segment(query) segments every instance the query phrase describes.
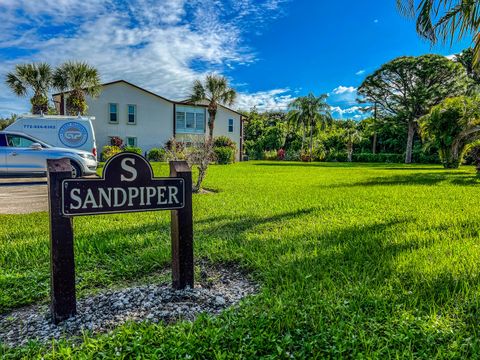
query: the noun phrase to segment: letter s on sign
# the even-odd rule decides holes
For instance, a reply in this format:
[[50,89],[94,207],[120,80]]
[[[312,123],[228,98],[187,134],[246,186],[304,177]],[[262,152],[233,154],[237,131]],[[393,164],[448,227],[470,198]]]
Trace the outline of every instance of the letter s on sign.
[[[121,168],[131,174],[131,177],[127,177],[122,174],[121,175],[120,180],[130,182],[134,181],[137,177],[137,170],[132,166],[130,166],[135,164],[135,159],[133,158],[126,158],[121,161]],[[130,162],[130,165],[126,164]]]

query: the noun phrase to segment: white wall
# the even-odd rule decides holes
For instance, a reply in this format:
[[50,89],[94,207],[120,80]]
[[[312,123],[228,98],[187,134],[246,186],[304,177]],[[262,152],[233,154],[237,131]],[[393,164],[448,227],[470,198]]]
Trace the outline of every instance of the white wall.
[[[237,147],[236,160],[240,162],[240,156],[241,132],[241,116],[238,114],[223,107],[219,107],[217,111],[214,128],[214,137],[223,136],[227,136],[235,142]],[[234,129],[233,133],[228,132],[228,119],[234,119]],[[208,125],[207,127],[207,133],[208,131]]]
[[[88,107],[88,115],[95,116],[96,120],[93,123],[96,136],[97,146],[100,152],[103,146],[111,144],[109,140],[111,136],[118,136],[126,143],[126,137],[137,137],[137,145],[145,152],[154,147],[162,147],[173,135],[173,104],[158,97],[124,83],[120,82],[105,86],[100,96],[95,99],[87,99]],[[110,123],[109,112],[109,103],[114,103],[118,104],[118,124]],[[128,124],[128,112],[127,105],[136,105],[136,124]]]

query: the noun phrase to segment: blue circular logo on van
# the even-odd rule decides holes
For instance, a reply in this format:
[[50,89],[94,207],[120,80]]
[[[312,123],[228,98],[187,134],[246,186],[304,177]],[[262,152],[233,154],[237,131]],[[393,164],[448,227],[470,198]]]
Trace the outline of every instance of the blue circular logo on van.
[[67,122],[60,128],[58,133],[60,141],[66,146],[75,148],[83,146],[86,142],[88,138],[88,133],[86,128],[82,124],[75,122]]

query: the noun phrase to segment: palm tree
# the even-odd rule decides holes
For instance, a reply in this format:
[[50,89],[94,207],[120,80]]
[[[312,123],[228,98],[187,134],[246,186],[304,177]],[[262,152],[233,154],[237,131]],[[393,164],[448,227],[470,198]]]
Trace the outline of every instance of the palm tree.
[[236,98],[236,91],[228,86],[228,81],[225,77],[213,74],[207,75],[204,83],[198,80],[194,82],[191,95],[187,101],[194,103],[204,101],[208,101],[208,107],[209,119],[208,123],[209,131],[209,141],[212,142],[216,114],[219,105],[232,105]]
[[416,18],[416,27],[419,35],[435,43],[440,39],[444,43],[448,41],[452,42],[474,34],[475,38],[474,55],[474,63],[477,67],[480,57],[480,2],[476,0],[449,1],[443,0],[396,0],[397,6],[400,12],[404,15],[411,18]]
[[55,71],[53,77],[53,85],[62,92],[69,91],[69,95],[66,103],[67,113],[70,115],[85,114],[88,108],[86,101],[86,96],[97,97],[101,90],[100,77],[97,69],[84,62],[77,62],[69,61],[59,66]]
[[297,98],[290,103],[290,111],[288,115],[289,122],[296,124],[297,127],[302,127],[303,136],[302,137],[302,151],[303,153],[305,140],[307,129],[309,132],[309,147],[310,159],[312,158],[313,150],[313,138],[314,132],[327,126],[331,122],[332,118],[330,112],[330,106],[326,103],[327,95],[323,94],[317,97],[311,93],[307,96]]
[[358,125],[359,124],[352,120],[348,120],[345,124],[345,130],[342,137],[345,141],[347,147],[347,151],[348,161],[351,162],[352,160],[353,150],[354,144],[356,144],[363,140],[363,138],[359,129]]
[[6,83],[17,96],[27,96],[30,92],[34,92],[30,100],[32,106],[31,110],[33,114],[48,113],[48,93],[52,84],[52,70],[49,64],[45,63],[33,63],[31,64],[22,64],[16,65],[14,72],[11,72],[6,75]]

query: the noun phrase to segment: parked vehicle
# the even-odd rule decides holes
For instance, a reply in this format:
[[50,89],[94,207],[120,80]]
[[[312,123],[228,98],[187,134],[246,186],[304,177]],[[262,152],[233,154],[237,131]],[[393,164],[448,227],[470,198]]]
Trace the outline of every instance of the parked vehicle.
[[70,148],[89,152],[96,157],[97,155],[97,150],[94,131],[92,121],[96,118],[92,117],[78,116],[79,117],[70,116],[43,115],[21,115],[14,123],[8,126],[5,130],[19,132],[29,135],[53,146],[65,148]]
[[0,134],[0,175],[42,174],[47,172],[46,159],[53,159],[68,158],[72,166],[72,176],[77,177],[85,175],[91,175],[96,173],[97,164],[96,157],[89,152],[73,149],[54,147],[38,139],[23,133],[7,131],[2,131]]

